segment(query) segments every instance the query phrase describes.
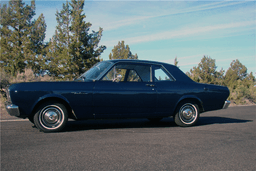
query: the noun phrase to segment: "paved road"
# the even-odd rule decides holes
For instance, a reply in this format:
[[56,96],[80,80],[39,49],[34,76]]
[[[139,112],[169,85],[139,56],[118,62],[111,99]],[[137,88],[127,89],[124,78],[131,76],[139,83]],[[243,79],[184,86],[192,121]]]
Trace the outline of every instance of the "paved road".
[[249,106],[247,107],[233,107],[226,110],[215,111],[202,114],[198,125],[190,128],[183,128],[175,126],[172,119],[165,119],[158,123],[154,123],[150,122],[145,119],[131,120],[121,120],[87,121],[79,122],[69,121],[66,132],[46,134],[34,129],[29,121],[15,121],[1,122],[1,171],[36,170],[106,170],[133,170],[195,170],[200,171],[205,170],[209,171],[224,170],[247,170],[256,171],[256,106]]

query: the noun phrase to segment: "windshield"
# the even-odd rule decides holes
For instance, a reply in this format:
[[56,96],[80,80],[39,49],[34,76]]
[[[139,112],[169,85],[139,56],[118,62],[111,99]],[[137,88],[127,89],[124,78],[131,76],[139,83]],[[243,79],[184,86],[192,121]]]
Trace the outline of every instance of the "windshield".
[[94,80],[104,71],[108,68],[109,65],[110,67],[111,63],[109,62],[99,62],[90,69],[83,74],[77,79],[80,80],[86,80],[84,79],[90,80]]

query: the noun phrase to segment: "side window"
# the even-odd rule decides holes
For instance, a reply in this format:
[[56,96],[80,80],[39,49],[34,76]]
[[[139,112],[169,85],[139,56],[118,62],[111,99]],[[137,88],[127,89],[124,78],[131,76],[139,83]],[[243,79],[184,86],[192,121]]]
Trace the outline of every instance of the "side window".
[[155,74],[154,80],[155,82],[166,81],[173,81],[173,79],[165,72],[163,68],[159,66],[155,66],[154,74]]
[[151,66],[147,65],[136,65],[138,66],[134,67],[134,69],[142,81],[143,82],[151,82]]
[[[102,80],[105,81],[116,81],[114,80],[119,79],[118,81],[124,81],[126,72],[127,72],[127,69],[125,69],[117,67],[113,67]],[[122,77],[119,77],[120,76]]]
[[151,66],[147,65],[129,64],[118,64],[112,68],[103,78],[102,80],[105,81],[115,81],[120,82],[118,81],[137,82],[151,82]]
[[135,70],[130,70],[128,77],[127,76],[127,81],[130,82],[141,82],[142,81],[141,78],[140,78]]

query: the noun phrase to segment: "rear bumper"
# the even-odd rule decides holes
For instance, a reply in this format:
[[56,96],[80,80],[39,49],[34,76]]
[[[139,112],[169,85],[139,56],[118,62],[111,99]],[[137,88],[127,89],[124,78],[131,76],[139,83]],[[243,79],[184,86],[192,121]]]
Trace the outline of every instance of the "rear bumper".
[[223,106],[223,109],[227,109],[231,102],[227,100],[226,100]]
[[13,104],[6,104],[6,109],[8,113],[12,116],[15,116],[19,117],[20,115],[20,111],[18,106]]

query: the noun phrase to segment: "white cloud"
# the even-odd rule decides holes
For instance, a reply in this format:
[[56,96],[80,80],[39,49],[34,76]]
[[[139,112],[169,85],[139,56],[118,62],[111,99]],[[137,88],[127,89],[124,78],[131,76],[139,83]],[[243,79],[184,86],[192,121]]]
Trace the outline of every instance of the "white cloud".
[[[208,26],[203,27],[187,28],[182,29],[178,30],[174,30],[157,33],[129,38],[125,38],[125,40],[129,45],[139,43],[146,42],[163,40],[177,38],[181,38],[187,36],[191,36],[204,33],[206,32],[210,32],[228,29],[243,27],[250,26],[255,26],[256,22],[256,20],[252,20],[254,21],[249,21],[233,23],[223,24]],[[116,44],[116,42],[121,41],[119,40],[113,40],[109,41],[102,42],[102,43],[107,45],[108,46],[112,46]]]
[[[146,20],[159,17],[175,15],[179,14],[195,12],[207,10],[229,6],[237,5],[243,3],[245,3],[245,1],[240,2],[240,1],[236,2],[223,1],[219,2],[216,2],[204,4],[202,5],[194,6],[182,9],[173,7],[175,8],[165,7],[160,1],[159,3],[161,8],[159,8],[153,11],[150,11],[150,15],[146,10],[141,10],[141,4],[136,7],[135,5],[133,11],[137,11],[135,10],[139,7],[141,12],[136,15],[134,15],[131,10],[131,13],[127,16],[120,17],[123,15],[118,16],[111,14],[111,11],[107,10],[108,11],[104,11],[101,6],[97,7],[102,10],[100,15],[91,14],[92,16],[91,20],[93,21],[94,28],[103,27],[105,31],[118,29],[118,28],[135,24],[140,23]],[[124,8],[127,3],[124,3],[123,7],[119,2],[116,4],[117,8],[112,7],[111,9],[115,12],[120,10],[120,8]],[[142,3],[146,3],[148,2],[144,2]]]
[[187,12],[193,12],[207,10],[218,8],[220,8],[230,6],[236,5],[244,3],[246,3],[246,1],[218,1],[220,2],[215,2],[207,4],[196,6],[193,7],[183,11],[182,13]]
[[131,25],[147,19],[151,18],[153,17],[147,16],[136,16],[134,17],[125,19],[125,20],[114,21],[107,23],[104,27],[104,29],[105,31],[112,30],[125,26]]

